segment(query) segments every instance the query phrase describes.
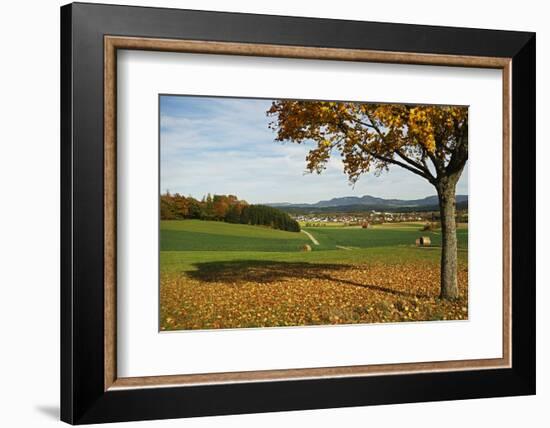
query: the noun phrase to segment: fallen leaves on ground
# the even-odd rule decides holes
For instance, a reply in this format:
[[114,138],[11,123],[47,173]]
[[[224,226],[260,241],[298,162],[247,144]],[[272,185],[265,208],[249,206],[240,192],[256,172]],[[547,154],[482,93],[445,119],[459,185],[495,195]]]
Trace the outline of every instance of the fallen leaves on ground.
[[458,299],[451,301],[439,299],[440,274],[439,265],[434,263],[389,265],[379,263],[370,265],[330,265],[299,263],[247,263],[225,264],[221,263],[205,267],[196,271],[177,273],[162,273],[161,278],[161,330],[269,327],[441,320],[462,320],[468,318],[467,289],[468,274],[466,266],[459,266],[458,276],[460,295]]

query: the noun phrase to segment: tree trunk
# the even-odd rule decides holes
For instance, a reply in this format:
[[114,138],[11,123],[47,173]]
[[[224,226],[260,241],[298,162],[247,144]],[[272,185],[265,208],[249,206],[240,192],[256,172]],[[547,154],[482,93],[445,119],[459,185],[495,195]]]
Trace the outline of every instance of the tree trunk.
[[456,223],[456,198],[455,194],[456,182],[452,180],[449,182],[442,182],[438,188],[438,192],[441,220],[442,245],[441,260],[441,284],[440,297],[446,299],[454,299],[458,298],[457,263],[457,246]]

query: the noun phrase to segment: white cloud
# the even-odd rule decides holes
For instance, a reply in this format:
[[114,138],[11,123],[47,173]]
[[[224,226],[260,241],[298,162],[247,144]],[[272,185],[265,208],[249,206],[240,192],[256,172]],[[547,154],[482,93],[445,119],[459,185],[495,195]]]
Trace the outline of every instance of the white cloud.
[[[254,100],[184,97],[170,97],[176,98],[170,107],[161,111],[161,191],[168,190],[198,197],[208,193],[233,194],[252,203],[269,202],[315,202],[319,200],[352,195],[360,196],[366,194],[390,198],[414,199],[434,194],[435,190],[427,181],[398,167],[391,168],[389,172],[377,177],[372,174],[363,175],[353,188],[343,173],[343,164],[339,156],[333,156],[322,175],[305,173],[308,146],[274,141],[274,134],[268,127],[269,120],[265,113],[271,102],[267,100]],[[467,193],[467,167],[457,189],[458,193]],[[200,108],[193,109],[195,99],[200,101]]]

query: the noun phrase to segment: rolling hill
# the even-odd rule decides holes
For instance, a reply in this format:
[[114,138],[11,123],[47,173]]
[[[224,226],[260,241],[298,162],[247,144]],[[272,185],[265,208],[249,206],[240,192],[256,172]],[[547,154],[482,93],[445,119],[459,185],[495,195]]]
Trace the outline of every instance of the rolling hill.
[[[376,197],[369,195],[365,195],[360,197],[352,196],[336,198],[325,200],[310,204],[306,203],[277,203],[265,204],[289,212],[295,213],[302,212],[349,212],[368,211],[372,210],[379,211],[433,211],[438,210],[438,199],[436,195],[430,196],[420,199],[409,200],[393,199],[387,199]],[[456,195],[457,209],[468,209],[468,195]]]

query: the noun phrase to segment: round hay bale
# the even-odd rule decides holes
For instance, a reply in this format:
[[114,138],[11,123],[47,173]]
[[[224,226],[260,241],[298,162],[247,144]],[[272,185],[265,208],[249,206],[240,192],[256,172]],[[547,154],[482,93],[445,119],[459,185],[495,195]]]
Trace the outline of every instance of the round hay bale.
[[305,244],[301,246],[301,251],[308,252],[312,251],[312,247],[309,245],[307,244]]
[[421,245],[424,246],[429,246],[431,245],[431,241],[430,237],[426,236],[424,236],[420,238],[421,240]]

